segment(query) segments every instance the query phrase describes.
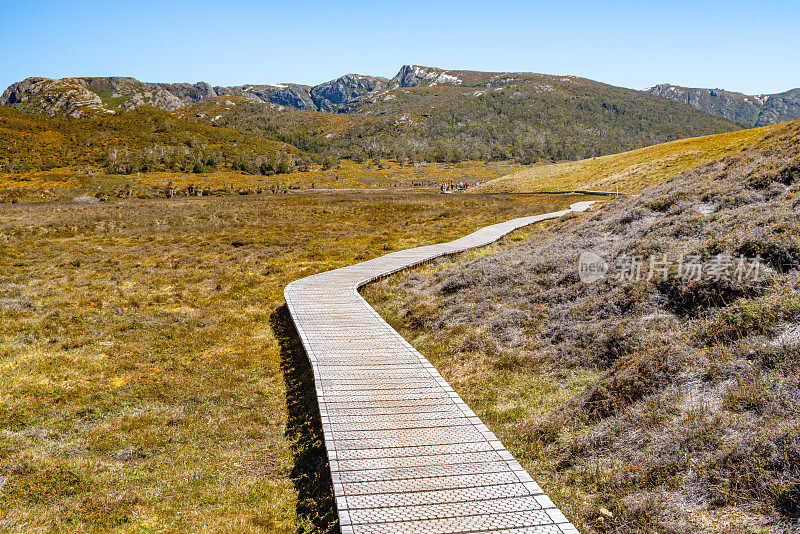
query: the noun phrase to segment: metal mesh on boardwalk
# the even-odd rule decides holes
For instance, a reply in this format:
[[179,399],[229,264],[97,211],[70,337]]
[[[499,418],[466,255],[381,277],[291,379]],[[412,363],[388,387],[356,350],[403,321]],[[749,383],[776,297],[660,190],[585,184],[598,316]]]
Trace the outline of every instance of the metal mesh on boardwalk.
[[[509,533],[573,533],[578,532],[497,439],[431,365],[375,312],[357,293],[358,287],[381,277],[440,256],[490,244],[515,229],[568,213],[564,211],[521,218],[486,227],[455,241],[396,252],[355,265],[307,277],[289,284],[284,291],[287,305],[312,366],[342,534],[365,534],[502,532]],[[570,207],[574,211],[584,211],[591,203],[581,202]]]

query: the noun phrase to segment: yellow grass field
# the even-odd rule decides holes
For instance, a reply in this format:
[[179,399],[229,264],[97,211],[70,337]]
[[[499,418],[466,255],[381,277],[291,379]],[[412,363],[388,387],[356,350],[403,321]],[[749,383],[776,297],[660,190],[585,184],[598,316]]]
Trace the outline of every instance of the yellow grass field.
[[410,189],[369,191],[302,191],[291,194],[111,201],[93,204],[64,202],[7,204],[0,213],[0,412],[0,530],[7,532],[248,532],[291,533],[308,526],[323,512],[312,499],[298,498],[297,489],[315,475],[294,458],[304,450],[294,438],[302,432],[311,443],[320,442],[312,427],[288,417],[286,380],[291,366],[283,357],[270,320],[283,303],[283,286],[296,278],[375,257],[392,250],[451,240],[492,222],[560,209],[582,197],[556,196],[543,199],[449,195]]
[[569,190],[586,190],[634,192],[648,185],[659,183],[665,179],[742,149],[773,131],[777,126],[768,126],[714,135],[678,140],[627,152],[577,161],[548,165],[542,165],[520,171],[485,183],[471,191],[477,193],[506,193]]

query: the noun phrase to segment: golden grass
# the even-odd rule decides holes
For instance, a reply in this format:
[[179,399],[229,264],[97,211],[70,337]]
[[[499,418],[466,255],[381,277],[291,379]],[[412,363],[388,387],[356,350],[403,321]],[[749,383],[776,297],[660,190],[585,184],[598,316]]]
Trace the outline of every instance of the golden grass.
[[652,185],[708,162],[721,158],[750,145],[774,130],[775,125],[726,133],[678,140],[627,152],[571,162],[537,166],[493,180],[475,188],[474,192],[489,192],[500,193],[568,190],[598,190],[614,192],[634,192],[648,185]]
[[5,274],[0,286],[0,515],[5,532],[83,531],[160,532],[294,532],[297,527],[295,491],[289,476],[293,447],[284,436],[287,420],[279,346],[270,329],[269,317],[283,302],[282,289],[292,279],[374,257],[391,250],[450,240],[491,222],[562,208],[575,197],[531,199],[449,195],[408,190],[403,192],[303,192],[294,194],[122,201],[87,205],[68,202],[9,206],[0,213],[0,268]]

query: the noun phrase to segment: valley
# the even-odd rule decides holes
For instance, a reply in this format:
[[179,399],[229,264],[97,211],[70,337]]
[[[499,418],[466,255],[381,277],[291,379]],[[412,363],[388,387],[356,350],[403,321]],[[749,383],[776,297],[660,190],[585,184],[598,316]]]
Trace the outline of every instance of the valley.
[[[416,521],[437,532],[475,532],[475,524],[553,525],[564,533],[640,532],[785,533],[795,530],[800,508],[798,350],[800,235],[800,125],[796,89],[764,96],[663,84],[641,92],[576,76],[449,69],[408,64],[391,77],[350,74],[316,85],[143,82],[129,76],[30,78],[12,84],[0,98],[0,411],[0,530],[12,532],[228,532],[333,533],[413,530]],[[496,242],[474,236],[479,248],[432,259],[431,248],[406,252],[405,263],[426,262],[394,273],[396,255],[366,265],[383,277],[360,289],[391,329],[366,306],[352,319],[345,312],[362,304],[345,277],[332,293],[296,283],[308,323],[321,299],[332,302],[312,341],[357,368],[359,375],[334,358],[327,392],[313,369],[307,336],[287,307],[284,288],[293,281],[416,247],[450,242],[498,222],[562,210],[585,201],[598,201],[589,213],[570,212],[509,233]],[[579,262],[593,257],[596,279],[582,279]],[[619,192],[605,197],[563,193],[570,190]],[[444,195],[441,184],[470,184]],[[349,270],[364,278],[364,265]]]

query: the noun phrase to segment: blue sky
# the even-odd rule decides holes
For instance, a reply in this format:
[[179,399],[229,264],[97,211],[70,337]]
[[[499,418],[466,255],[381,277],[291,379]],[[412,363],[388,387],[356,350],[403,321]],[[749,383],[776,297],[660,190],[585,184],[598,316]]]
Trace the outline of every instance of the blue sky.
[[527,1],[333,1],[184,1],[95,2],[66,0],[0,0],[0,87],[32,75],[45,77],[129,75],[145,81],[207,81],[215,85],[290,82],[316,84],[349,72],[391,76],[405,63],[474,70],[519,71],[577,75],[638,90],[664,81],[698,87],[716,87],[752,93],[772,93],[800,86],[800,11],[797,0],[727,1]]

